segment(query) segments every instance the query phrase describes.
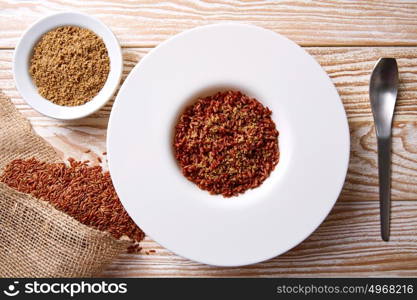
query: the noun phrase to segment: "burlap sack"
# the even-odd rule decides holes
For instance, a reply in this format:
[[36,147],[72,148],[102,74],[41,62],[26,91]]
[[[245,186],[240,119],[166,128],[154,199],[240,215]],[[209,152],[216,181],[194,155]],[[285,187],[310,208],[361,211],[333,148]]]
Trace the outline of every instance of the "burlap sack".
[[[116,240],[109,234],[88,227],[62,212],[55,209],[48,203],[26,194],[15,191],[4,184],[0,182],[0,277],[90,277],[96,275],[119,254],[125,252],[130,243],[127,239]],[[53,148],[48,144],[33,131],[29,122],[19,113],[11,102],[0,91],[0,174],[7,164],[14,159],[35,157],[42,161],[51,162],[56,162],[60,160]]]

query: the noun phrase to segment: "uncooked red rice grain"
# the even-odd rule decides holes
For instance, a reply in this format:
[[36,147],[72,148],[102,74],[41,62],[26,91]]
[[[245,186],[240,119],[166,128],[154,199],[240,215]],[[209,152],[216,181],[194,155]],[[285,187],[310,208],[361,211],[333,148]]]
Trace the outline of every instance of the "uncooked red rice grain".
[[0,177],[0,181],[21,192],[30,194],[35,197],[49,202],[56,208],[66,213],[85,225],[90,226],[99,230],[108,232],[118,239],[122,236],[126,236],[133,240],[129,252],[140,251],[139,242],[144,238],[144,234],[128,215],[124,209],[114,189],[109,172],[104,172],[100,166],[89,166],[87,162],[82,162],[69,158],[69,165],[62,163],[49,163],[41,162],[34,158],[26,160],[18,159],[11,162],[6,166],[3,173]]

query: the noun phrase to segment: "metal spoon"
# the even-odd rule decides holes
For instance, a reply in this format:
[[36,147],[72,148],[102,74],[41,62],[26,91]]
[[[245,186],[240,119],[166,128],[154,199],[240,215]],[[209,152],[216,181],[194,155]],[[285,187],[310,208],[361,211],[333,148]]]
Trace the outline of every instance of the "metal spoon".
[[398,77],[398,69],[396,60],[393,58],[381,58],[376,64],[371,75],[369,91],[370,99],[375,125],[377,139],[378,151],[379,186],[381,234],[383,240],[388,242],[390,233],[390,207],[391,197],[390,193],[391,181],[391,134],[392,122],[397,95],[399,78]]

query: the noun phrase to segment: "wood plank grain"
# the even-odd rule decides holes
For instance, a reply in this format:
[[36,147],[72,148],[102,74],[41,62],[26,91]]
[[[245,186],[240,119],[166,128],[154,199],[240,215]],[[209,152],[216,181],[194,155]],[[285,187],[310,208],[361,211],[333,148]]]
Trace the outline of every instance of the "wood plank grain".
[[392,57],[396,58],[399,66],[400,82],[398,98],[395,113],[397,120],[404,120],[409,119],[416,120],[417,110],[417,47],[411,47],[409,48],[401,47],[313,47],[306,49],[321,65],[331,78],[337,89],[340,95],[349,119],[354,120],[370,120],[372,115],[368,96],[369,80],[372,70],[377,60],[382,57]]
[[[377,158],[377,150],[375,130],[372,122],[365,121],[363,122],[350,122],[351,142],[350,162],[347,177],[340,197],[344,200],[379,200],[378,187]],[[402,199],[413,200],[417,200],[417,121],[395,121],[393,129],[392,172],[392,199],[398,200]]]
[[[143,244],[143,254],[127,254],[120,257],[101,274],[105,277],[250,277],[334,277],[373,276],[378,277],[417,276],[417,201],[411,202],[397,202],[393,204],[391,234],[391,242],[385,242],[380,239],[379,214],[379,207],[377,202],[338,202],[326,220],[307,240],[288,252],[276,258],[263,263],[244,267],[232,268],[213,267],[196,263],[182,258],[173,254],[149,239],[145,240]],[[157,253],[144,254],[151,249],[155,249]]]
[[417,45],[417,3],[413,1],[362,1],[330,0],[310,1],[243,1],[231,0],[209,1],[178,0],[172,1],[155,1],[145,0],[123,1],[114,0],[106,1],[60,0],[32,1],[4,0],[0,6],[0,48],[14,47],[23,31],[36,20],[49,14],[62,11],[75,10],[87,13],[99,18],[111,28],[124,46],[153,46],[179,32],[197,26],[222,22],[236,22],[254,24],[276,31],[305,46],[342,45]]
[[[396,120],[417,120],[417,47],[309,47],[305,49],[315,57],[332,79],[342,99],[345,109],[350,120],[371,120],[371,112],[368,95],[368,84],[371,71],[376,61],[381,57],[394,57],[398,60],[400,75],[400,86],[396,110]],[[0,87],[7,95],[11,97],[19,109],[28,117],[40,117],[41,115],[32,110],[21,98],[14,86],[12,71],[12,50],[0,50]],[[123,80],[143,56],[151,49],[123,49],[124,63]],[[103,109],[93,116],[99,118],[108,116],[113,102],[109,102]]]

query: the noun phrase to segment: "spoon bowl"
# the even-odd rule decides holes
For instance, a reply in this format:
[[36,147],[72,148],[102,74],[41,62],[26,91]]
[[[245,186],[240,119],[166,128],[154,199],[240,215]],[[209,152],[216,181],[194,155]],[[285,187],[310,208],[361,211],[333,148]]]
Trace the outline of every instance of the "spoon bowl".
[[378,136],[388,137],[391,133],[392,122],[398,89],[398,84],[399,80],[397,63],[394,58],[381,58],[376,64],[371,76],[369,92],[372,110]]

